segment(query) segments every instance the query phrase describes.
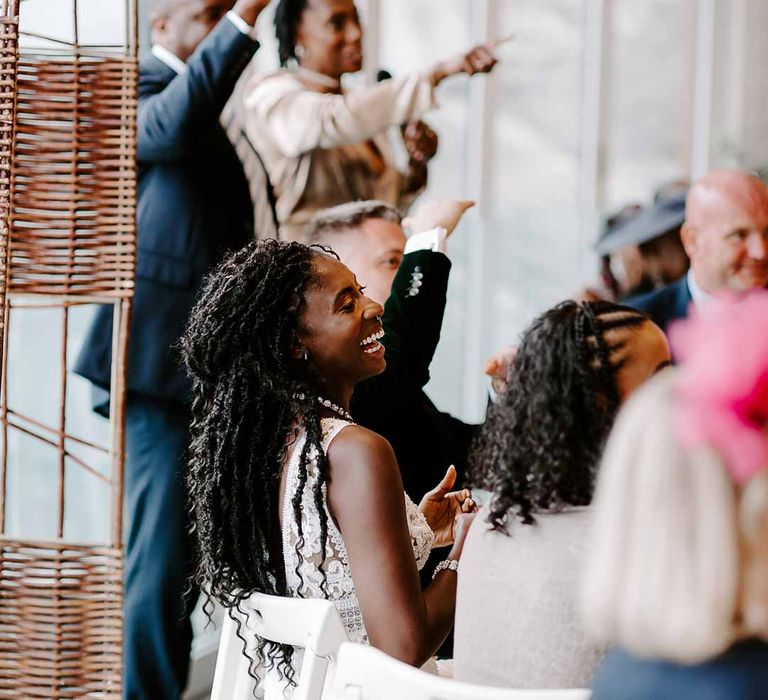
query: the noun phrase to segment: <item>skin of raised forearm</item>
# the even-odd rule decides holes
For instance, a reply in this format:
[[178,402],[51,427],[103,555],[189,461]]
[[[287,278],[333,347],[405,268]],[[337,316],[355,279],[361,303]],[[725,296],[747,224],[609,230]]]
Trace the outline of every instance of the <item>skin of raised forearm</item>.
[[244,20],[249,25],[254,26],[262,10],[269,4],[269,0],[238,0],[233,7],[232,11]]

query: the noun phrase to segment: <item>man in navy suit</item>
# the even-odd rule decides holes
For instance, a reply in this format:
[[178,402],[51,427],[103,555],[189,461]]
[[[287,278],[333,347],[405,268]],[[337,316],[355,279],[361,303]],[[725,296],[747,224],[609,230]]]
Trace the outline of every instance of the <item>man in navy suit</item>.
[[[139,78],[138,149],[137,267],[127,379],[125,502],[127,527],[124,616],[124,697],[139,700],[179,699],[186,684],[192,635],[189,616],[198,592],[183,596],[192,568],[182,471],[187,440],[190,389],[175,348],[205,274],[227,253],[252,240],[252,205],[243,169],[218,119],[241,73],[258,47],[251,30],[266,0],[158,0],[152,20],[153,42],[152,57],[142,64]],[[97,313],[75,369],[106,396],[111,378],[112,308],[102,307]]]
[[693,185],[686,200],[686,218],[681,231],[682,242],[691,262],[689,273],[678,281],[659,290],[629,300],[625,303],[645,313],[665,331],[674,320],[685,318],[692,303],[698,309],[704,308],[715,293],[728,290],[737,294],[768,286],[768,188],[758,177],[745,171],[722,170],[712,172],[704,176]]

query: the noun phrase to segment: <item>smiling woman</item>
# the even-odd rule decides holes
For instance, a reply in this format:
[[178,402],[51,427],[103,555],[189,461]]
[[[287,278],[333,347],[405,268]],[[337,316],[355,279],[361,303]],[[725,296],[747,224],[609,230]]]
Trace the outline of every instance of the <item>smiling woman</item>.
[[[481,45],[448,60],[438,62],[426,70],[376,84],[344,91],[341,81],[343,75],[360,71],[363,63],[362,42],[363,32],[354,0],[281,0],[275,10],[275,24],[282,70],[266,77],[256,73],[241,89],[232,114],[234,130],[244,132],[263,163],[274,191],[281,238],[304,240],[304,228],[317,211],[347,202],[379,199],[406,210],[427,183],[427,164],[437,151],[437,136],[419,117],[435,105],[435,87],[451,75],[489,72],[497,64],[489,46]],[[389,127],[402,127],[399,134],[409,158],[405,169],[396,168]]]
[[[403,492],[398,466],[389,443],[380,436],[352,422],[348,409],[355,384],[385,369],[380,305],[366,297],[354,276],[328,249],[266,239],[231,255],[210,278],[193,313],[181,347],[193,383],[194,413],[188,478],[198,562],[196,579],[203,590],[226,607],[236,607],[253,592],[299,597],[328,598],[336,605],[350,639],[373,645],[416,666],[425,662],[441,644],[452,627],[456,580],[455,566],[440,571],[426,591],[421,590],[418,573],[433,545],[454,545],[448,558],[458,561],[473,503],[467,491],[448,493],[455,480],[454,470],[416,506]],[[268,644],[268,657],[276,663],[267,676],[276,697],[284,697],[282,673],[292,682],[297,662],[293,648]]]

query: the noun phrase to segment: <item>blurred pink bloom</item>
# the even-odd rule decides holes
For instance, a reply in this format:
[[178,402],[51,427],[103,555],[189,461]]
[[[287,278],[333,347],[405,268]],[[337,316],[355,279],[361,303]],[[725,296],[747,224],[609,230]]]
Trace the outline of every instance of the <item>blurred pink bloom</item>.
[[735,481],[742,485],[758,472],[768,468],[768,291],[758,290],[743,297],[724,296],[709,306],[704,314],[695,313],[687,320],[671,327],[670,338],[675,357],[682,364],[678,379],[678,407],[676,427],[681,444],[686,447],[708,444],[720,454]]

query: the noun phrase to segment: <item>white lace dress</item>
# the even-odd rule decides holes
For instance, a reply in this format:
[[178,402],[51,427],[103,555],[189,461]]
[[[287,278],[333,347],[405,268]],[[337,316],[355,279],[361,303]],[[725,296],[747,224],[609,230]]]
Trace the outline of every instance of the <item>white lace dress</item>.
[[[310,455],[307,478],[301,493],[301,510],[303,543],[297,552],[299,533],[298,523],[293,516],[293,501],[299,490],[299,461],[307,436],[303,432],[292,446],[287,468],[282,513],[282,541],[287,585],[290,596],[308,598],[325,598],[321,586],[324,571],[328,596],[337,608],[350,640],[359,643],[368,643],[367,633],[351,574],[344,540],[329,511],[324,486],[322,492],[322,500],[327,520],[328,534],[323,562],[320,532],[320,515],[314,501],[314,490],[318,477],[315,455]],[[406,511],[413,550],[419,569],[425,564],[432,547],[434,536],[424,516],[404,492]],[[323,451],[327,452],[330,444],[339,432],[351,423],[341,419],[328,418],[321,421]]]
[[[325,598],[321,587],[323,570],[326,576],[327,598],[336,605],[350,641],[368,644],[368,637],[350,569],[344,540],[328,509],[325,487],[322,491],[322,501],[326,516],[328,534],[323,563],[320,532],[320,516],[314,500],[314,490],[318,477],[316,454],[309,460],[307,480],[301,489],[301,511],[303,542],[297,551],[296,545],[299,541],[298,524],[293,516],[293,500],[299,493],[299,461],[306,439],[306,434],[302,432],[290,449],[282,507],[282,544],[288,590],[290,596],[308,598]],[[435,537],[422,513],[404,492],[406,511],[413,550],[419,569],[425,564]],[[263,697],[267,700],[285,700],[293,697],[293,691],[273,670],[266,673]],[[338,433],[350,423],[343,419],[321,419],[323,452],[327,452],[329,445]],[[297,675],[302,664],[304,650],[296,649],[291,661]],[[330,697],[333,672],[331,667],[326,678],[324,697]],[[423,669],[436,673],[436,664],[428,662]]]
[[[320,532],[320,514],[314,500],[314,489],[319,477],[315,458],[309,459],[307,479],[300,491],[299,461],[307,436],[302,433],[290,447],[286,468],[283,500],[281,505],[282,517],[282,544],[289,596],[315,598],[326,598],[321,587],[322,579],[321,565],[326,575],[327,598],[337,607],[350,641],[368,644],[368,638],[351,574],[344,540],[328,509],[325,489],[322,490],[322,504],[327,520],[328,535],[323,563]],[[275,668],[268,669],[258,687],[248,671],[250,661],[242,655],[235,670],[230,672],[233,679],[227,700],[250,700],[255,697],[267,700],[290,700],[294,697],[293,687],[287,685]],[[420,568],[425,564],[435,537],[422,514],[408,497],[404,495],[409,528],[414,555]],[[321,447],[325,453],[337,434],[350,423],[340,419],[323,419],[321,423],[322,435]],[[303,541],[297,552],[298,524],[293,516],[293,500],[300,495]],[[292,657],[292,664],[298,681],[303,659],[303,649],[296,649]],[[323,698],[332,698],[333,667],[327,673]],[[256,653],[257,639],[244,631],[249,657]],[[422,668],[436,674],[437,668],[434,662],[429,662]],[[244,630],[254,629],[246,616]]]

